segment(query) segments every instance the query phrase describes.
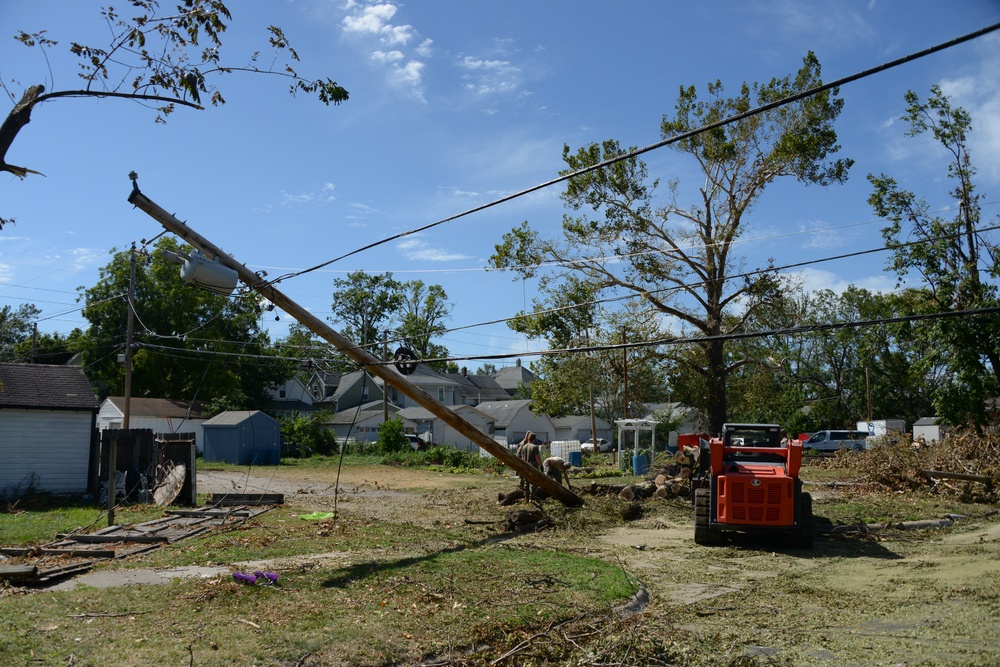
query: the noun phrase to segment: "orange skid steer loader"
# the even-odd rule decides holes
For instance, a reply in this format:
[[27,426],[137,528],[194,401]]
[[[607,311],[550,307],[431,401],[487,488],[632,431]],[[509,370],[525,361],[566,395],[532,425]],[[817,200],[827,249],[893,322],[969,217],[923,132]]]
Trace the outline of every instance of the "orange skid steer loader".
[[712,439],[701,447],[697,477],[693,484],[695,519],[695,543],[703,545],[719,545],[725,531],[779,534],[789,546],[811,548],[813,543],[812,500],[810,494],[802,491],[802,483],[798,476],[802,458],[802,444],[796,440],[783,441],[780,426],[772,424],[724,424],[721,437]]

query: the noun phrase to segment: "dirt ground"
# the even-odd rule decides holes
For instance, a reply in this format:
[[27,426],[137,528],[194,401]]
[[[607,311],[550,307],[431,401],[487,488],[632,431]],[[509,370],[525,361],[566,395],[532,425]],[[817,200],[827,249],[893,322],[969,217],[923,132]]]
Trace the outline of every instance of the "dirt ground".
[[[1000,517],[988,510],[977,517],[951,517],[955,524],[942,530],[884,530],[876,534],[838,533],[824,518],[824,505],[850,501],[850,491],[811,486],[819,533],[813,550],[784,549],[765,539],[740,536],[717,548],[695,546],[689,504],[683,499],[648,501],[640,519],[581,537],[580,531],[551,531],[523,537],[525,542],[615,560],[649,592],[640,609],[650,630],[714,643],[731,664],[764,665],[999,665],[1000,653]],[[343,469],[338,486],[332,472],[257,468],[253,474],[207,471],[198,473],[198,492],[285,493],[286,503],[312,510],[337,510],[386,520],[437,523],[502,516],[503,508],[485,501],[516,487],[516,479],[445,474],[402,468],[351,468]],[[483,502],[464,502],[473,496]]]

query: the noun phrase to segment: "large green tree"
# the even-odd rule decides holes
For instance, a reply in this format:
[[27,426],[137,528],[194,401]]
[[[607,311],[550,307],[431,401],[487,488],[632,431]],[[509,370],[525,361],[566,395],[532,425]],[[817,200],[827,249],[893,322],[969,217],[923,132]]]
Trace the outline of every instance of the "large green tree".
[[[239,73],[272,76],[288,81],[291,94],[302,93],[314,95],[325,104],[339,104],[348,99],[348,91],[329,78],[310,79],[299,75],[293,65],[300,58],[279,26],[267,27],[267,43],[273,54],[262,58],[259,51],[229,59],[225,57],[222,36],[233,16],[223,0],[184,0],[162,12],[158,0],[132,0],[118,8],[107,7],[100,10],[100,16],[107,29],[107,42],[88,44],[71,41],[63,47],[76,65],[75,75],[66,76],[69,80],[81,82],[81,88],[46,91],[43,85],[22,84],[11,80],[7,71],[0,87],[14,105],[0,128],[0,170],[22,178],[38,171],[6,163],[6,155],[21,128],[30,122],[33,109],[44,102],[65,98],[93,97],[127,99],[156,110],[156,122],[163,122],[177,105],[201,109],[203,97],[214,106],[225,104],[225,99],[217,83],[222,77]],[[39,29],[33,32],[17,31],[13,38],[36,52],[51,74],[53,70],[50,55],[60,43],[45,30]],[[12,220],[0,218],[0,228]]]
[[[686,372],[701,376],[705,389],[701,407],[712,430],[720,430],[728,415],[727,384],[731,372],[747,362],[742,359],[727,359],[724,335],[741,329],[757,312],[782,296],[784,286],[774,274],[766,271],[749,278],[736,278],[742,266],[731,245],[741,237],[750,221],[748,214],[770,184],[785,177],[807,184],[827,185],[845,181],[852,161],[832,158],[839,149],[834,124],[844,104],[835,88],[689,137],[671,145],[694,161],[704,178],[695,204],[681,206],[679,181],[672,181],[665,201],[656,199],[657,180],[650,181],[646,165],[636,157],[591,171],[581,172],[624,153],[615,140],[562,151],[569,178],[562,198],[574,215],[564,215],[561,239],[543,239],[525,223],[507,234],[489,261],[493,267],[514,271],[518,278],[534,276],[543,265],[560,267],[540,280],[541,292],[556,292],[570,274],[590,286],[594,294],[630,294],[639,297],[650,307],[678,321],[683,332],[704,337],[696,352],[678,357]],[[762,84],[742,85],[736,95],[727,98],[721,81],[708,85],[706,99],[700,99],[694,86],[681,88],[673,115],[664,117],[660,128],[664,139],[677,136],[822,84],[820,62],[809,52],[797,73]]]
[[23,304],[15,309],[6,304],[0,310],[0,361],[26,361],[18,357],[17,345],[30,338],[40,311],[32,304]]
[[[446,347],[433,341],[433,337],[440,337],[445,331],[445,322],[451,313],[452,307],[442,286],[438,285],[427,286],[421,279],[404,282],[401,287],[402,297],[399,324],[396,331],[398,337],[410,345],[420,359],[443,359],[449,355]],[[429,364],[434,368],[446,371],[447,361],[439,361]]]
[[[993,235],[979,230],[982,195],[976,192],[974,181],[976,170],[971,159],[968,140],[972,127],[971,117],[962,107],[955,107],[936,84],[925,101],[911,90],[904,96],[907,106],[903,119],[908,125],[907,136],[917,137],[928,134],[943,148],[948,161],[946,172],[950,199],[960,204],[953,216],[934,213],[926,202],[885,174],[867,176],[874,189],[869,200],[876,213],[890,221],[882,233],[892,251],[891,267],[902,280],[915,278],[922,283],[929,298],[921,304],[921,312],[948,312],[1000,306],[996,280],[1000,275],[997,246]],[[986,315],[944,318],[921,325],[927,344],[920,364],[925,373],[939,375],[942,381],[932,397],[939,416],[953,423],[984,422],[987,416],[986,403],[1000,392],[1000,318],[994,313]]]
[[[136,252],[134,291],[134,317],[132,395],[205,401],[219,409],[260,408],[266,405],[269,390],[293,376],[295,364],[277,358],[261,323],[259,298],[254,292],[228,297],[184,284],[177,265],[167,260],[160,252],[191,251],[171,237],[160,238],[151,254]],[[82,291],[86,305],[82,313],[89,324],[83,358],[89,376],[103,396],[123,393],[125,368],[117,356],[126,350],[131,251],[114,251],[112,260],[100,270],[98,284]]]
[[[370,274],[363,271],[354,271],[345,278],[338,278],[333,280],[332,310],[334,315],[328,319],[342,334],[362,346],[373,346],[389,339],[403,301],[402,283],[392,277],[392,273]],[[378,349],[372,348],[370,352],[377,357],[381,355]]]

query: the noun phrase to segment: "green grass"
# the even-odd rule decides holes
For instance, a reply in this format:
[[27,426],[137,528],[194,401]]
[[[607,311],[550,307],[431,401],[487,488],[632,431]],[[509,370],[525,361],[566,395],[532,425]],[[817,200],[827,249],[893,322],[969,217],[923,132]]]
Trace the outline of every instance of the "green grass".
[[[89,532],[108,526],[106,507],[72,497],[55,496],[46,494],[31,494],[16,501],[9,501],[0,506],[0,546],[19,546],[43,544],[55,540],[58,533]],[[163,515],[163,510],[152,505],[118,506],[115,511],[115,524],[122,525],[144,522]]]
[[[46,664],[294,664],[308,654],[310,664],[375,664],[419,662],[420,657],[461,649],[481,638],[496,642],[513,641],[527,630],[584,614],[602,616],[634,593],[634,585],[618,565],[582,555],[522,546],[505,536],[470,530],[422,529],[398,523],[343,519],[323,525],[301,520],[290,510],[269,512],[239,529],[181,543],[129,561],[128,566],[160,567],[168,565],[220,563],[235,569],[240,561],[302,555],[278,568],[280,586],[250,586],[236,583],[227,575],[209,579],[186,579],[159,586],[125,587],[0,597],[0,650],[11,665]],[[323,558],[306,558],[308,554],[325,553]]]

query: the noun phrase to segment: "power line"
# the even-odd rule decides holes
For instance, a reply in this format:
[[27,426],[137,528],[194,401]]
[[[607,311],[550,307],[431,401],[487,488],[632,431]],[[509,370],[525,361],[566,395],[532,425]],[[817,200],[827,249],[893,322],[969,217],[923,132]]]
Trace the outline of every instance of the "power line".
[[721,341],[769,337],[783,335],[794,335],[846,328],[852,328],[926,320],[1000,313],[1000,306],[958,311],[951,311],[846,322],[806,325],[752,332],[721,334],[712,336],[672,337],[648,341],[557,349],[488,355],[420,360],[425,363],[432,362],[478,360],[494,360],[530,356],[550,356],[601,351],[616,351],[664,345],[696,344],[709,341]]
[[631,150],[588,167],[567,173],[550,180],[422,226],[373,242],[310,268],[280,276],[269,283],[273,285],[289,278],[297,277],[325,267],[351,256],[389,242],[406,237],[490,208],[585,174],[602,169],[618,162],[631,159],[646,153],[690,138],[702,133],[731,124],[780,107],[888,70],[980,37],[1000,29],[999,23],[880,65],[775,101],[648,145],[641,148]]

